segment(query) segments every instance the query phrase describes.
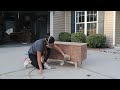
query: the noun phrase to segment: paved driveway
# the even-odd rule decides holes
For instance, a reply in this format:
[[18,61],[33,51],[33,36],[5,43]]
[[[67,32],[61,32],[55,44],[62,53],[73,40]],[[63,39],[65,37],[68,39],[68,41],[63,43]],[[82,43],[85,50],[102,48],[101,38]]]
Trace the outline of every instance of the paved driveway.
[[[43,79],[120,79],[120,71],[119,73],[120,65],[120,50],[118,49],[88,49],[87,55],[87,59],[83,62],[82,66],[77,69],[74,69],[74,65],[65,63],[67,64],[63,65],[65,66],[60,66],[60,61],[50,61],[48,62],[50,66],[54,67],[54,69],[48,70],[43,70],[43,71],[45,78]],[[30,65],[26,70],[23,66],[24,56],[25,58],[24,52],[25,52],[29,49],[30,45],[25,45],[15,44],[13,45],[1,45],[0,48],[0,79],[40,79],[40,77],[37,69],[34,69],[34,67]]]

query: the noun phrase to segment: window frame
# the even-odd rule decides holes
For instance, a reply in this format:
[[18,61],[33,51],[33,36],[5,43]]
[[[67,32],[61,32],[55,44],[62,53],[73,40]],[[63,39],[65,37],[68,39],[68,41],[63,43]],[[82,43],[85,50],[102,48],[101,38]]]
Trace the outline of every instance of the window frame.
[[[87,24],[90,23],[96,23],[96,34],[98,34],[98,10],[96,14],[97,14],[96,21],[91,21],[87,22],[87,14],[88,16],[87,12],[89,11],[75,11],[75,32],[77,32],[76,26],[78,25],[76,24],[84,24],[84,33],[87,37]],[[76,22],[77,20],[76,21],[77,17],[76,14],[77,16],[77,12],[84,12],[84,22]],[[95,14],[91,14],[89,15],[93,15]],[[79,17],[79,16],[78,15],[78,17]],[[94,17],[93,16],[93,18],[94,18]]]

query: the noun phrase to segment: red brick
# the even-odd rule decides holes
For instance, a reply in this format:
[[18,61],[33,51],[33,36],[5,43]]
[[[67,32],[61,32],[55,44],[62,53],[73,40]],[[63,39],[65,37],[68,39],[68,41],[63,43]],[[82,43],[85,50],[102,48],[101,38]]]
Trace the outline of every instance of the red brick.
[[[87,57],[87,44],[86,43],[82,43],[68,42],[57,42],[59,41],[55,42],[56,45],[61,48],[62,51],[66,54],[70,55],[71,59],[69,60],[75,63],[76,62],[80,62],[86,59]],[[63,60],[63,56],[57,51],[53,49],[52,48],[51,56],[50,54],[50,59]]]

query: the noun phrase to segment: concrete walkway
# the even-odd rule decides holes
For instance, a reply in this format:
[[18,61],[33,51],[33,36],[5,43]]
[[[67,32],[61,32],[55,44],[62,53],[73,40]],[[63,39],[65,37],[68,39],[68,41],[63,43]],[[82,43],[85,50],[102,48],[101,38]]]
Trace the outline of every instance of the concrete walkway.
[[[43,70],[43,71],[45,78],[43,79],[120,79],[120,71],[119,73],[120,65],[120,49],[88,49],[87,55],[87,59],[83,62],[82,66],[77,69],[74,68],[74,65],[65,63],[64,66],[60,66],[60,61],[50,61],[48,62],[50,66],[54,68],[55,69],[47,70],[48,69]],[[17,44],[15,45],[0,45],[0,79],[40,79],[40,76],[37,69],[35,69],[31,64],[26,70],[23,66],[24,59],[25,57],[24,52],[25,52],[29,49],[30,45],[23,45]]]

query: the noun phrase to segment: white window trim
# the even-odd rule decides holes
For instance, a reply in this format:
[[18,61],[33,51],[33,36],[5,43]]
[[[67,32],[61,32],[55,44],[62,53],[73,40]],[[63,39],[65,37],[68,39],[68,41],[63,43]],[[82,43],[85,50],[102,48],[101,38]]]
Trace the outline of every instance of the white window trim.
[[84,33],[87,37],[87,17],[86,19],[87,15],[87,11],[85,11],[85,21],[84,26],[85,24]]
[[83,24],[84,23],[84,28],[85,26],[84,31],[85,29],[84,34],[87,35],[87,23],[96,23],[97,24],[96,27],[96,34],[98,34],[98,10],[97,13],[97,21],[89,22],[87,22],[87,17],[86,19],[87,15],[87,11],[85,11],[85,22],[78,23],[76,23],[76,12],[80,12],[79,11],[75,11],[75,33],[76,31],[76,24]]
[[75,12],[75,33],[76,31],[76,10]]
[[97,21],[93,21],[95,22],[85,22],[88,23],[97,23]]
[[115,24],[116,18],[116,11],[113,11],[113,46],[115,46],[115,34],[116,24],[115,26],[116,22]]
[[96,27],[97,31],[96,29],[96,34],[98,34],[98,10],[97,12],[97,22],[96,20],[97,24]]

